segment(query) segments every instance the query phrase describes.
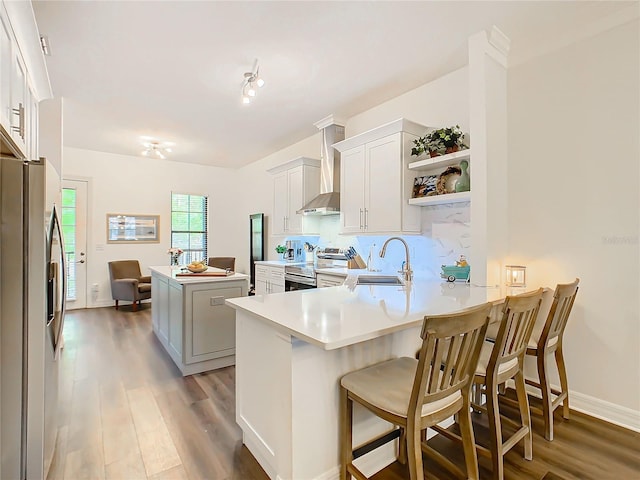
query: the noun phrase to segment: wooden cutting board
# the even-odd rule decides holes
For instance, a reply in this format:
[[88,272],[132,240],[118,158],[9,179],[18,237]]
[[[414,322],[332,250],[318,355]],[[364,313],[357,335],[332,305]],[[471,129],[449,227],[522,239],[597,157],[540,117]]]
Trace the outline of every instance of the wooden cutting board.
[[234,274],[234,272],[228,272],[228,273],[223,271],[219,272],[214,272],[204,271],[206,272],[196,273],[189,272],[187,273],[178,273],[177,272],[176,277],[192,277],[190,276],[199,277],[203,277],[207,276],[214,277],[224,277],[229,276]]

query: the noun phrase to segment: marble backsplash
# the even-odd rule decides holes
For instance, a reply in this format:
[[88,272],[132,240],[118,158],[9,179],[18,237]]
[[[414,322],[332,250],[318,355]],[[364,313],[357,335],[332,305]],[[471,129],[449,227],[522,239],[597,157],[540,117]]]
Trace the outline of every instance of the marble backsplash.
[[[412,267],[416,275],[439,278],[441,264],[453,264],[462,255],[468,256],[471,241],[470,228],[470,202],[455,204],[446,204],[422,207],[422,234],[401,236],[409,246]],[[366,262],[371,252],[375,268],[389,271],[400,269],[405,258],[404,246],[400,242],[394,241],[389,244],[385,258],[380,258],[378,254],[383,244],[391,235],[340,235],[340,217],[336,215],[321,218],[321,236],[306,236],[286,237],[290,239],[299,239],[323,247],[331,246],[339,248],[353,246]]]

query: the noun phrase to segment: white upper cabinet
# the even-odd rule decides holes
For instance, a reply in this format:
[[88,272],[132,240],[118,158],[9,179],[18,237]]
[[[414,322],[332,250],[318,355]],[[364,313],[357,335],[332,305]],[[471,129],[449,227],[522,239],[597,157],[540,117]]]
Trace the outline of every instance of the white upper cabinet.
[[36,159],[38,155],[38,101],[52,96],[49,80],[41,48],[38,30],[30,2],[12,2],[0,1],[0,154],[17,158]]
[[364,224],[365,174],[365,147],[364,145],[350,149],[341,153],[341,182],[340,186],[341,204],[341,229],[343,233],[359,233],[363,231]]
[[27,109],[27,94],[26,73],[24,63],[18,49],[15,47],[12,58],[11,106],[10,135],[23,154],[27,155],[26,144],[27,118],[26,119]]
[[8,22],[8,18],[4,15],[3,10],[0,5],[0,125],[9,127],[11,118],[11,84],[12,76],[10,59],[12,59],[13,42],[10,27]]
[[369,233],[371,234],[420,233],[420,209],[407,203],[413,184],[413,177],[407,169],[413,140],[426,132],[427,127],[401,119],[332,145],[341,153],[341,232],[347,234]]
[[283,235],[311,233],[308,229],[308,223],[303,215],[296,212],[320,193],[320,160],[301,157],[292,161],[269,170],[273,174],[274,196],[274,204],[272,220],[272,235]]

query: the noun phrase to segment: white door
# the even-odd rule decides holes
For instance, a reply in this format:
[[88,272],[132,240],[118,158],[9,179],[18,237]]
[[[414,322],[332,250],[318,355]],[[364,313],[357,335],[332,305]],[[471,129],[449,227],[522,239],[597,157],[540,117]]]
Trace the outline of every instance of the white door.
[[63,187],[61,221],[67,266],[67,309],[75,309],[86,308],[87,302],[87,257],[86,238],[87,216],[87,197],[88,185],[87,181],[64,179]]

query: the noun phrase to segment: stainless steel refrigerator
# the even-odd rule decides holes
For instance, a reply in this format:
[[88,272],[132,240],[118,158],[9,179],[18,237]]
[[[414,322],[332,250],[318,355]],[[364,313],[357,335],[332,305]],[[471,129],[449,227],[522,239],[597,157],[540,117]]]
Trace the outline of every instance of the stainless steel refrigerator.
[[45,205],[45,161],[28,161],[0,156],[0,450],[1,456],[0,479],[27,479],[45,478],[52,459],[57,433],[58,357],[62,342],[65,288],[65,272],[63,248],[59,222],[54,207]]

